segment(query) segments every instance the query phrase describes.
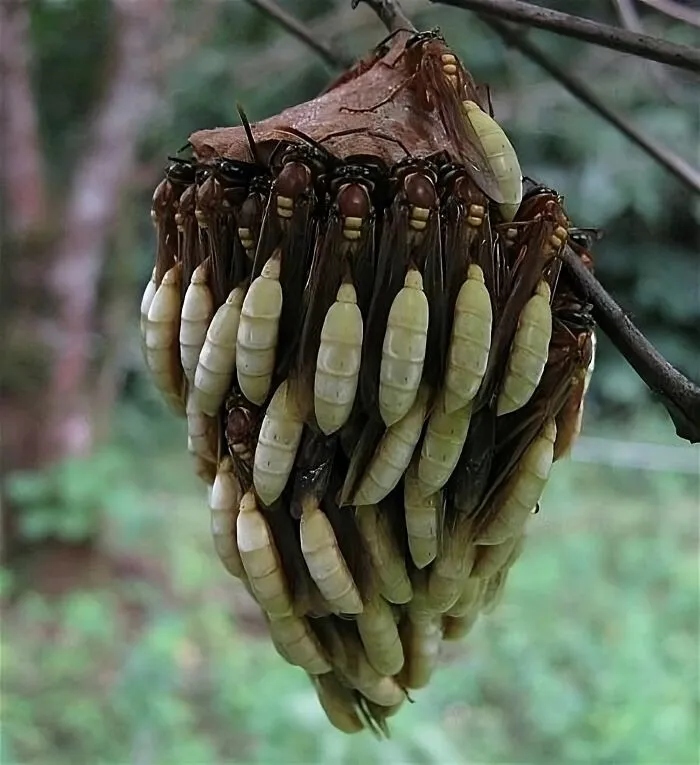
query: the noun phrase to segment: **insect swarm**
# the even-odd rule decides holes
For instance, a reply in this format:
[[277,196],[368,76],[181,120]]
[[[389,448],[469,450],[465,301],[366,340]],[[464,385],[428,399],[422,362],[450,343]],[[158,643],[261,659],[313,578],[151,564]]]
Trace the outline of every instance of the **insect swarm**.
[[[578,432],[594,343],[590,306],[577,299],[558,262],[571,226],[555,191],[522,182],[517,156],[471,76],[438,33],[401,31],[329,86],[320,97],[251,126],[242,112],[243,126],[200,131],[189,137],[194,157],[171,167],[153,197],[157,250],[154,274],[145,291],[141,309],[147,364],[156,385],[172,407],[187,412],[191,446],[209,488],[214,547],[227,571],[241,580],[262,608],[279,655],[308,673],[331,724],[348,733],[368,728],[382,734],[411,689],[425,686],[438,665],[440,645],[466,635],[480,613],[495,607],[555,461],[569,449]],[[587,268],[591,257],[578,248]]]

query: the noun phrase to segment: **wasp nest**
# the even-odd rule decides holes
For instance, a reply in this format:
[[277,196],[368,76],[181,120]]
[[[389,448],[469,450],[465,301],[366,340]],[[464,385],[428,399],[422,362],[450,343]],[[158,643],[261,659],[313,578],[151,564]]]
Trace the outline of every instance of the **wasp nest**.
[[480,613],[493,609],[523,545],[526,522],[535,511],[554,461],[568,450],[579,430],[583,401],[593,363],[594,337],[589,307],[578,302],[557,257],[567,240],[590,266],[581,234],[574,234],[557,193],[522,177],[516,153],[492,115],[488,98],[437,33],[399,33],[331,84],[321,96],[254,125],[201,131],[189,137],[195,158],[174,160],[155,192],[152,211],[158,243],[155,267],[141,307],[145,355],[152,379],[172,408],[188,418],[188,448],[209,490],[214,546],[226,570],[242,581],[264,611],[275,646],[284,659],[308,672],[330,721],[342,731],[381,730],[413,690],[429,683],[443,641],[465,636]]

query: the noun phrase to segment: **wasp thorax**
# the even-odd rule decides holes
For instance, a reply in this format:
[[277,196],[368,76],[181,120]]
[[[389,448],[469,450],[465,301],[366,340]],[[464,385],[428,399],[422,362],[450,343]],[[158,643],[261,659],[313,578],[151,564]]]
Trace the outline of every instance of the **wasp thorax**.
[[239,226],[237,230],[240,241],[250,258],[254,253],[257,243],[257,237],[259,233],[263,209],[262,201],[259,194],[253,193],[248,196],[241,206],[238,217]]
[[243,459],[247,456],[252,456],[252,448],[254,440],[255,423],[253,413],[247,408],[240,404],[235,404],[228,411],[225,430],[227,442],[231,451]]
[[174,217],[178,230],[183,231],[186,219],[195,212],[196,197],[197,189],[194,184],[187,187],[180,197],[178,209]]
[[338,193],[337,200],[338,208],[342,217],[343,225],[342,233],[344,238],[352,241],[360,239],[362,224],[371,211],[371,203],[367,189],[360,185],[350,183],[342,186]]
[[462,176],[455,181],[454,188],[454,194],[466,204],[467,208],[467,213],[466,222],[471,226],[476,228],[480,226],[484,223],[486,212],[483,196],[473,185],[469,178]]
[[198,188],[196,198],[195,214],[198,224],[202,228],[208,228],[216,211],[222,198],[222,188],[219,182],[213,176],[209,176]]
[[174,201],[174,190],[169,180],[165,177],[158,185],[155,190],[153,196],[151,212],[151,218],[154,223],[160,220]]
[[421,231],[425,229],[431,212],[437,205],[437,196],[433,182],[427,177],[420,173],[413,173],[405,177],[404,184],[404,191],[407,200],[410,205],[410,217],[409,224],[415,231]]
[[312,181],[312,172],[303,162],[292,161],[285,164],[275,182],[275,186],[278,216],[282,218],[292,218],[293,210],[296,199],[310,188]]

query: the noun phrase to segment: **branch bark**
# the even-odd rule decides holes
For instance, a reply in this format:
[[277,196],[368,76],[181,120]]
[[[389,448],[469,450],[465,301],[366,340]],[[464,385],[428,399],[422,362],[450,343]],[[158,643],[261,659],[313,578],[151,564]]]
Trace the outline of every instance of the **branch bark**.
[[674,44],[651,36],[637,33],[516,0],[429,0],[433,3],[452,6],[507,20],[526,24],[640,57],[695,72],[700,72],[700,51],[690,46]]
[[389,32],[393,33],[401,29],[416,30],[410,19],[404,13],[398,1],[399,0],[352,0],[351,6],[354,10],[358,6],[360,2],[365,2],[377,15]]
[[484,16],[482,20],[500,36],[506,44],[515,48],[542,68],[579,100],[601,116],[695,193],[700,193],[700,171],[689,164],[683,158],[641,133],[637,128],[611,109],[581,80],[563,70],[554,59],[531,42],[523,35],[498,19]]
[[656,350],[594,276],[588,270],[573,250],[567,246],[562,256],[563,263],[573,280],[579,295],[593,306],[593,315],[598,324],[650,389],[660,397],[675,426],[677,435],[693,443],[700,443],[700,388],[676,369]]
[[639,0],[644,4],[654,9],[663,14],[682,21],[700,28],[700,12],[691,8],[686,7],[673,0]]

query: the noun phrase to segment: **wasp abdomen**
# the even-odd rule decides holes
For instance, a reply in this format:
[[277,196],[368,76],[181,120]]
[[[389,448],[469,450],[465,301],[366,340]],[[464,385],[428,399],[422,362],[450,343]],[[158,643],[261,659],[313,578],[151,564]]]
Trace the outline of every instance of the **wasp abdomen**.
[[552,331],[552,317],[550,305],[551,292],[548,284],[543,279],[539,284],[535,294],[527,302],[521,314],[513,341],[506,371],[497,403],[497,414],[502,415],[519,409],[529,401],[541,379],[547,360]]
[[323,433],[329,435],[344,425],[351,413],[357,389],[360,368],[363,333],[363,319],[357,303],[355,288],[350,284],[343,284],[338,291],[336,301],[329,309],[323,324],[317,361],[314,385],[314,399],[316,420]]
[[214,300],[207,283],[208,267],[204,264],[200,264],[193,272],[190,283],[185,294],[182,306],[180,328],[180,348],[182,367],[189,384],[193,385],[196,370],[201,350],[204,344],[208,328],[214,312]]
[[405,520],[409,550],[414,563],[418,569],[422,569],[436,558],[438,547],[438,530],[439,516],[442,500],[440,491],[424,498],[418,476],[417,462],[414,460],[406,472],[404,482],[404,500]]
[[466,440],[471,418],[471,405],[467,405],[449,414],[444,410],[441,399],[431,414],[422,446],[418,468],[418,474],[422,496],[429,496],[440,490],[449,480],[457,464]]
[[311,675],[320,675],[330,672],[332,668],[325,656],[323,650],[305,618],[300,618],[293,615],[270,619],[269,626],[272,640],[280,655],[291,664],[302,668]]
[[145,358],[146,348],[146,335],[148,316],[149,311],[157,290],[156,277],[156,270],[154,267],[150,278],[143,292],[140,308],[140,328],[142,348]]
[[216,414],[230,386],[236,362],[236,341],[245,291],[243,287],[236,287],[216,312],[207,330],[205,340],[200,353],[194,376],[194,388],[195,400],[202,411],[211,416]]
[[231,457],[226,457],[220,462],[211,491],[209,504],[211,513],[211,531],[216,552],[227,571],[237,578],[245,578],[246,574],[244,569],[236,540],[236,527],[241,497],[241,490],[240,485],[233,472]]
[[236,363],[238,383],[244,395],[253,403],[260,405],[265,401],[271,384],[283,297],[279,280],[280,272],[280,259],[278,251],[266,263],[260,276],[253,281],[244,300],[238,329],[236,345]]
[[362,614],[363,604],[358,590],[339,547],[333,528],[325,514],[313,503],[304,509],[300,524],[301,549],[310,574],[320,591],[331,607],[340,613],[351,614]]
[[263,420],[254,457],[253,478],[255,489],[262,502],[268,506],[274,503],[283,492],[292,469],[303,431],[303,422],[291,397],[288,392],[288,385],[285,380],[279,387],[271,399]]
[[411,408],[405,416],[386,430],[359,485],[352,502],[356,505],[369,505],[378,503],[388,495],[397,485],[409,465],[419,439],[425,418],[429,393],[426,386],[422,386]]
[[410,409],[416,397],[423,370],[426,350],[429,316],[428,301],[424,292],[422,278],[418,270],[412,269],[407,273],[403,287],[395,297],[390,310],[384,339],[380,371],[379,396],[380,415],[388,427],[400,420]]
[[425,575],[417,581],[413,599],[408,608],[408,612],[400,624],[400,634],[406,662],[399,677],[407,688],[419,689],[427,685],[438,663],[442,638],[441,619],[429,603],[425,583]]
[[236,539],[242,562],[252,590],[260,605],[273,617],[281,617],[291,615],[293,610],[291,598],[278,553],[267,522],[258,508],[254,493],[250,490],[241,499],[236,526]]
[[166,272],[150,303],[146,325],[146,360],[154,383],[170,406],[178,413],[184,414],[185,409],[182,396],[184,383],[178,348],[178,340],[180,321],[180,268],[177,264]]
[[428,585],[428,594],[430,606],[438,612],[444,613],[450,610],[458,600],[463,591],[472,569],[476,553],[475,546],[469,536],[470,528],[463,522],[461,527],[457,527],[444,541],[443,547],[431,570]]
[[473,263],[469,268],[468,277],[460,289],[457,298],[445,376],[444,407],[446,412],[450,413],[470,403],[476,396],[487,368],[490,347],[492,327],[492,310],[491,299],[485,284],[483,270]]
[[501,544],[509,538],[520,533],[529,516],[539,501],[549,476],[553,460],[554,443],[556,436],[556,426],[554,420],[550,418],[545,425],[541,433],[526,450],[517,467],[514,475],[508,482],[504,490],[502,503],[493,509],[491,518],[477,536],[476,543],[480,545],[490,545]]
[[404,661],[404,654],[392,608],[380,595],[377,595],[365,604],[363,612],[357,616],[356,621],[359,633],[370,665],[379,673],[385,675],[396,675],[402,668]]
[[318,698],[321,705],[329,720],[334,727],[342,732],[350,734],[363,730],[365,726],[357,713],[353,691],[341,683],[334,673],[327,673],[313,678]]
[[411,600],[413,592],[410,580],[407,573],[404,559],[398,547],[396,539],[392,534],[388,521],[381,508],[375,505],[366,505],[356,507],[356,516],[357,526],[371,556],[379,583],[379,591],[385,599],[394,604],[404,604]]
[[508,221],[512,220],[516,213],[522,199],[522,175],[516,152],[505,133],[495,120],[487,114],[474,101],[464,101],[462,105],[464,112],[465,118],[469,120],[483,147],[484,152],[492,171],[498,182],[504,201],[498,206],[504,220]]
[[217,454],[219,438],[219,430],[218,421],[202,412],[197,403],[196,397],[191,392],[187,399],[186,409],[188,442],[188,451],[204,460],[215,463],[217,459]]

